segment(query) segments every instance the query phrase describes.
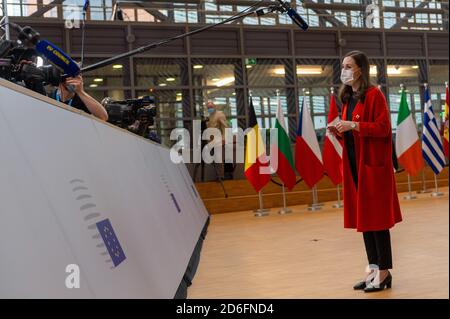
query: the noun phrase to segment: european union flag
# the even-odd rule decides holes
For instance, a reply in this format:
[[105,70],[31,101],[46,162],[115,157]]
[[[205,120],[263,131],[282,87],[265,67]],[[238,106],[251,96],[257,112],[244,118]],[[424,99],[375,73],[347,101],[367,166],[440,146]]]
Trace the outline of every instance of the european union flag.
[[112,261],[115,267],[116,267],[126,259],[126,257],[117,237],[116,236],[110,221],[109,219],[105,219],[105,220],[98,222],[96,225],[103,240],[106,246]]

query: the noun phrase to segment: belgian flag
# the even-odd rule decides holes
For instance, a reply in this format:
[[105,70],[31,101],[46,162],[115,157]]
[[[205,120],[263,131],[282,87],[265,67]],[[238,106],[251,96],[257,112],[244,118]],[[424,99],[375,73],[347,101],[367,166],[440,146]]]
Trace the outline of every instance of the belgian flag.
[[245,176],[258,193],[271,179],[271,174],[260,173],[262,167],[267,173],[270,169],[265,150],[266,148],[259,131],[259,128],[252,100],[250,100],[249,111],[249,124],[246,131],[245,156]]

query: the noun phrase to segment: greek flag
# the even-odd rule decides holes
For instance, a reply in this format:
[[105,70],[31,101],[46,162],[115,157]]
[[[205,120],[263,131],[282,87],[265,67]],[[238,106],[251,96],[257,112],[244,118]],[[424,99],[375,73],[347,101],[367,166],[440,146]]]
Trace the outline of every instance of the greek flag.
[[429,89],[427,86],[425,89],[425,96],[424,119],[423,127],[422,148],[423,157],[427,162],[433,170],[436,175],[440,173],[443,169],[445,165],[445,157],[443,149],[443,145],[437,123],[433,110],[430,95]]

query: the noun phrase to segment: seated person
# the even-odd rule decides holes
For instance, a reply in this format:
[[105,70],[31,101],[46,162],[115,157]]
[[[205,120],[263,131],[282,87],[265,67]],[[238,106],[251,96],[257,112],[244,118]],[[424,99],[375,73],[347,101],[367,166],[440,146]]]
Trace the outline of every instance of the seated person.
[[106,110],[101,104],[88,94],[84,91],[83,80],[82,76],[78,75],[77,77],[73,78],[67,78],[64,82],[60,83],[58,88],[52,92],[50,97],[54,98],[56,100],[95,116],[96,117],[104,121],[108,121],[108,115]]

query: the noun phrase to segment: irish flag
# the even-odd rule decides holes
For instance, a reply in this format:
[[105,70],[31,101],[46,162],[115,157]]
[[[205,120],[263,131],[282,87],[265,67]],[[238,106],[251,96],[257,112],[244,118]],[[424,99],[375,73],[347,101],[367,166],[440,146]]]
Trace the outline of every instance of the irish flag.
[[249,124],[246,132],[245,155],[245,176],[257,192],[258,192],[271,180],[270,169],[265,150],[265,145],[260,134],[256,116],[252,100],[251,99],[249,110]]
[[317,184],[324,175],[324,170],[321,152],[309,110],[308,105],[308,98],[304,96],[300,114],[298,131],[297,132],[295,156],[295,164],[298,172],[302,177],[306,184],[311,188]]
[[[337,137],[327,131],[324,143],[323,155],[323,159],[325,171],[333,184],[337,185],[342,183],[342,160],[343,150],[342,139],[338,141]],[[335,126],[339,121],[339,117],[334,94],[332,94],[330,99],[330,108],[328,116],[328,124]]]
[[446,96],[445,109],[444,128],[444,134],[443,138],[444,152],[446,157],[449,158],[449,110],[449,92],[448,83],[446,83]]
[[[281,180],[288,189],[291,190],[293,189],[296,183],[296,176],[294,163],[292,151],[284,116],[281,104],[281,100],[278,96],[278,101],[276,121],[275,126],[278,132],[278,143],[272,144],[271,151],[272,166]],[[272,155],[277,153],[277,158]]]
[[424,166],[421,146],[415,123],[407,102],[407,96],[405,90],[402,88],[401,98],[398,116],[397,124],[396,145],[396,149],[399,162],[405,169],[410,176],[416,176]]

